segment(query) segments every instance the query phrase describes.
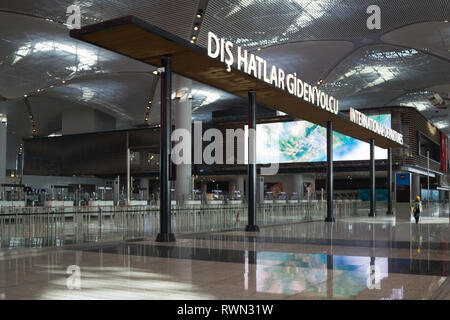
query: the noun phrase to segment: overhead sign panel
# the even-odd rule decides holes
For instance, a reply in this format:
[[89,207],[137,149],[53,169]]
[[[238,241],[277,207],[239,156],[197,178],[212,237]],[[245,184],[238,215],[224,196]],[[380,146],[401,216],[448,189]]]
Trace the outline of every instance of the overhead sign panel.
[[378,134],[400,144],[403,144],[403,135],[392,129],[388,126],[379,122],[372,118],[371,118],[364,114],[350,107],[350,121],[351,121]]
[[[391,146],[395,148],[404,147],[400,144],[380,135],[349,120],[348,116],[339,113],[339,101],[328,94],[328,102],[326,94],[304,82],[299,82],[300,77],[293,73],[282,72],[275,65],[275,69],[266,61],[264,72],[264,63],[257,55],[252,56],[247,51],[247,59],[241,47],[240,58],[233,56],[233,64],[228,63],[230,58],[224,42],[225,51],[219,51],[219,55],[216,59],[208,55],[208,50],[193,44],[135,17],[129,16],[84,27],[79,30],[71,30],[71,36],[157,67],[161,67],[161,58],[165,55],[171,55],[173,72],[183,76],[241,97],[247,100],[248,90],[255,90],[257,102],[264,105],[321,126],[326,127],[328,121],[333,121],[333,130],[346,135],[367,142],[374,138],[377,146],[384,148]],[[211,55],[217,55],[217,51],[211,46]],[[217,40],[211,37],[211,43]]]
[[232,67],[236,62],[238,71],[243,71],[247,74],[265,82],[275,87],[286,91],[290,94],[303,99],[303,100],[334,114],[338,114],[339,110],[339,101],[325,92],[321,90],[316,86],[312,86],[298,78],[296,73],[287,73],[281,68],[275,65],[271,65],[264,59],[237,46],[237,56],[235,57],[233,48],[234,46],[232,42],[219,37],[212,32],[208,32],[207,50],[208,56],[214,59],[218,59],[227,65],[227,71],[230,72]]

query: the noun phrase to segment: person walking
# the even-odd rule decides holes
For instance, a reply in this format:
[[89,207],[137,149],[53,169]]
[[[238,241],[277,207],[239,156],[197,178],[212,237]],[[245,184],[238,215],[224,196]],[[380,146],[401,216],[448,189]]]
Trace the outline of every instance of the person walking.
[[417,196],[411,208],[414,215],[415,220],[417,225],[419,221],[420,214],[422,211],[422,203],[419,196]]

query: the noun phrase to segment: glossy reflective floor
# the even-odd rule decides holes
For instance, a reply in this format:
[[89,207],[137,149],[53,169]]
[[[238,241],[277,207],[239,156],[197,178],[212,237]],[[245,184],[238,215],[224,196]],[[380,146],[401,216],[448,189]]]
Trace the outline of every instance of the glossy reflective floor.
[[341,219],[332,224],[323,222],[311,222],[264,228],[258,233],[246,233],[242,231],[179,235],[176,243],[162,244],[149,240],[103,244],[34,249],[4,249],[0,251],[0,299],[259,299],[450,299],[450,231],[448,215],[422,217],[418,225],[408,222],[396,223],[394,218],[381,215],[375,218],[366,217]]

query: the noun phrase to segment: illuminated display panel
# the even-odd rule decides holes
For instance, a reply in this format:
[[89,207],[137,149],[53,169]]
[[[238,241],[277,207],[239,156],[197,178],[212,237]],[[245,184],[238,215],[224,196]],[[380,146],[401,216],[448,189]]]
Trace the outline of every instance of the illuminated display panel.
[[[282,294],[295,294],[306,291],[312,296],[335,298],[347,298],[357,295],[366,290],[381,289],[381,281],[389,276],[389,268],[388,257],[340,256],[336,255],[332,256],[333,269],[327,269],[327,254],[311,254],[276,252],[258,252],[256,268],[256,291],[261,293]],[[332,286],[332,296],[328,296],[330,286]],[[248,258],[246,264],[246,273],[248,273]],[[248,278],[245,284],[248,291]]]
[[[257,141],[257,163],[290,163],[313,162],[321,162],[326,161],[326,128],[317,125],[306,121],[295,121],[291,122],[283,122],[262,124],[258,124],[256,129]],[[369,156],[370,147],[368,143],[356,139],[336,132],[334,132],[333,139],[334,161],[359,160],[370,160],[370,154]],[[383,114],[381,115],[369,115],[368,117],[373,119],[391,128],[391,114]],[[375,159],[387,159],[387,150],[375,146]]]

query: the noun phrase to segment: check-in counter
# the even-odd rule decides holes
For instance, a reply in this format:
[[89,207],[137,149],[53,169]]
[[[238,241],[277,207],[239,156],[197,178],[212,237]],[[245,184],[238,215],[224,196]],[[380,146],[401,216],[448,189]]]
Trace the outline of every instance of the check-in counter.
[[189,206],[200,206],[201,204],[201,200],[188,200],[184,202],[184,205]]
[[273,200],[264,200],[264,204],[273,204]]
[[288,204],[298,204],[299,202],[299,200],[288,200]]
[[223,204],[223,200],[210,200],[212,201],[208,201],[207,204],[210,205],[216,205]]
[[[172,207],[176,207],[177,205],[177,201],[175,200],[171,200],[171,205]],[[155,207],[159,208],[160,204],[160,200],[157,200],[156,203],[157,204],[151,207]]]
[[229,200],[228,203],[229,204],[235,205],[242,204],[242,200]]
[[145,200],[131,200],[129,203],[130,206],[145,206],[149,203]]
[[286,200],[275,200],[275,204],[286,204]]
[[0,201],[0,207],[25,207],[25,201]]
[[107,206],[111,207],[114,206],[114,201],[110,201],[96,200],[90,200],[88,204],[90,208],[91,207],[102,207]]
[[74,203],[73,201],[57,201],[54,200],[50,201],[45,201],[44,203],[44,207],[73,207]]
[[94,200],[90,200],[88,203],[88,210],[93,213],[93,216],[97,216],[99,211],[103,212],[102,213],[102,216],[110,216],[111,212],[114,208],[114,201]]

